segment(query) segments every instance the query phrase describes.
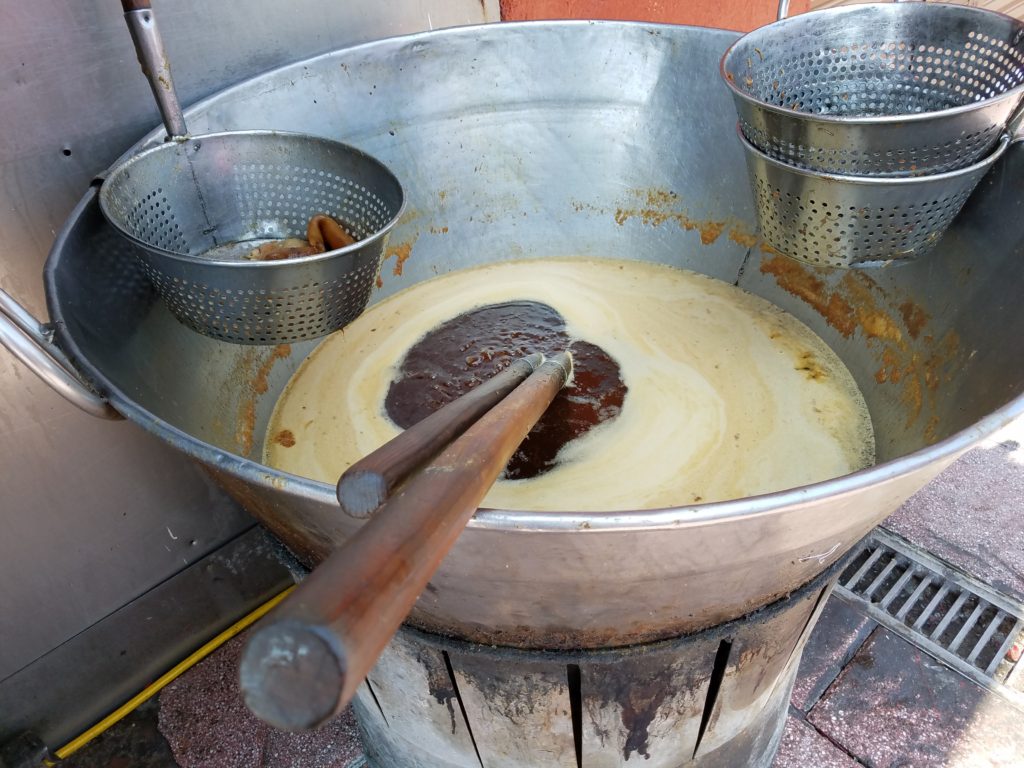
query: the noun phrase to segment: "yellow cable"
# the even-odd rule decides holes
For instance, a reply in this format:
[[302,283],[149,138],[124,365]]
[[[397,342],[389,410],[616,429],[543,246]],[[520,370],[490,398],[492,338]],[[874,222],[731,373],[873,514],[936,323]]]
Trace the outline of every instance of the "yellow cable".
[[[207,642],[109,715],[55,752],[56,757],[60,760],[65,759],[129,714],[171,682],[204,658],[266,614],[294,589],[294,585],[289,587],[265,603]],[[52,766],[57,764],[47,759],[46,765]]]

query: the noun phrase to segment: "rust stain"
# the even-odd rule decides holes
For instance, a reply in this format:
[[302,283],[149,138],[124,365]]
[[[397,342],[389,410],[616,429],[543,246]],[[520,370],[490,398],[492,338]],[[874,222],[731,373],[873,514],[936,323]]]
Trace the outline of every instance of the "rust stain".
[[869,275],[859,270],[847,270],[839,284],[838,290],[844,293],[851,304],[856,308],[858,323],[866,337],[880,339],[894,343],[902,348],[904,344],[903,335],[898,323],[885,309],[879,306],[875,296],[882,291],[877,284]]
[[896,351],[892,348],[887,346],[882,353],[882,367],[875,373],[875,379],[880,383],[890,382],[895,383],[899,383],[903,377],[903,368],[902,363]]
[[279,344],[274,347],[269,357],[260,367],[257,372],[252,385],[253,391],[257,394],[265,394],[269,387],[268,382],[268,377],[277,360],[284,359],[290,356],[292,347],[288,344]]
[[380,274],[379,273],[376,277],[375,282],[376,286],[378,289],[383,287],[383,280]]
[[[924,436],[933,443],[940,424],[936,414],[941,387],[955,376],[961,356],[958,336],[952,330],[937,343],[930,335],[921,335],[930,320],[928,313],[911,300],[890,299],[870,274],[860,270],[846,270],[834,286],[827,286],[823,277],[832,271],[806,265],[783,256],[775,256],[762,260],[761,273],[773,275],[780,287],[805,302],[847,339],[860,330],[868,347],[876,350],[880,364],[872,376],[879,385],[893,385],[906,414],[906,427],[914,425],[923,414],[929,416]],[[796,370],[805,370],[801,364]]]
[[441,227],[430,227],[429,231],[433,234],[446,234],[449,232],[449,228],[446,225]]
[[292,430],[284,429],[279,432],[274,438],[275,443],[287,448],[292,447],[296,444],[296,440]]
[[255,398],[247,397],[239,407],[239,417],[236,432],[236,444],[242,456],[248,456],[252,448],[256,417],[256,407]]
[[658,227],[670,221],[675,222],[681,229],[699,232],[702,244],[707,245],[714,243],[721,236],[728,223],[723,220],[696,220],[689,217],[685,211],[678,209],[678,195],[670,190],[653,188],[643,190],[633,190],[633,194],[639,199],[638,205],[634,207],[618,207],[614,213],[614,221],[621,226],[631,219],[637,218],[646,226]]
[[295,516],[282,515],[280,502],[263,494],[252,484],[227,472],[204,464],[199,464],[204,471],[247,511],[251,513],[305,565],[311,569],[328,556],[341,541],[334,541],[320,530],[304,524]]
[[859,328],[866,337],[891,342],[903,348],[904,344],[903,334],[897,321],[878,304],[874,294],[879,288],[870,277],[858,270],[847,270],[836,288],[830,288],[818,277],[815,268],[781,255],[773,255],[761,262],[760,269],[762,273],[773,275],[780,287],[801,299],[824,317],[827,322],[845,337],[849,337]]
[[721,235],[725,227],[725,221],[705,221],[697,227],[700,234],[702,244],[708,245],[715,242]]
[[[291,346],[287,344],[282,344],[274,347],[269,356],[257,369],[254,376],[246,385],[247,392],[243,397],[238,407],[235,440],[237,448],[242,455],[248,456],[254,446],[254,435],[256,419],[256,408],[259,397],[266,393],[269,388],[268,377],[276,362],[281,359],[287,358],[291,353]],[[248,365],[254,364],[254,359],[250,357]]]
[[412,242],[405,242],[393,246],[389,246],[385,253],[385,259],[395,257],[396,260],[392,272],[394,276],[402,276],[404,265],[411,255],[412,246]]
[[752,248],[758,243],[758,236],[738,226],[735,226],[729,230],[729,239],[741,246],[748,248]]
[[903,302],[899,306],[899,310],[901,314],[908,332],[912,338],[917,339],[922,329],[928,322],[930,318],[928,314],[918,305],[912,301],[908,300]]
[[[907,375],[904,382],[901,400],[906,407],[908,412],[906,426],[910,427],[916,422],[920,415],[923,404],[922,388],[918,375]],[[914,354],[906,373],[910,374],[916,373],[918,359],[918,355]]]
[[889,316],[882,312],[858,309],[858,316],[861,327],[865,334],[870,337],[886,339],[898,343],[902,341],[902,334]]
[[827,290],[824,283],[798,262],[782,255],[763,260],[760,266],[761,273],[773,275],[780,287],[807,303],[844,337],[850,337],[856,329],[856,315],[850,303],[837,292]]

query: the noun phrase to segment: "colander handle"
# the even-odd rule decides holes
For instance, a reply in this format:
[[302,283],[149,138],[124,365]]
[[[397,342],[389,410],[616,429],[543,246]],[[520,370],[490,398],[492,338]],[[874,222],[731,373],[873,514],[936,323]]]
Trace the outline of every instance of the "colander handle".
[[187,137],[188,131],[174,86],[169,62],[149,0],[121,0],[124,16],[130,32],[142,70],[150,85],[170,141]]
[[6,348],[49,386],[71,403],[90,415],[107,419],[118,419],[122,418],[103,398],[96,394],[84,383],[67,358],[51,340],[49,327],[40,323],[5,291],[0,288],[0,344]]

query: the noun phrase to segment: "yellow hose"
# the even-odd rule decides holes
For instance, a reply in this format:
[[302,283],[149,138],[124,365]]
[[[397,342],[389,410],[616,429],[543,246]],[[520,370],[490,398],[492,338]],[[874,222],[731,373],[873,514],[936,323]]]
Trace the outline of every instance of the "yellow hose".
[[[57,750],[54,755],[61,761],[74,753],[129,714],[190,668],[270,611],[294,589],[294,585],[289,587],[217,635],[114,711],[90,728]],[[49,766],[57,765],[52,761],[48,760],[44,763]]]

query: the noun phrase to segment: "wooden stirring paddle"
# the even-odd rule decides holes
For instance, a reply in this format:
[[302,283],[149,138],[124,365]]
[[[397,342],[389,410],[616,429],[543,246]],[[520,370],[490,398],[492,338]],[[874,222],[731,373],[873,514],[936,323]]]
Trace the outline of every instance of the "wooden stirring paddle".
[[549,359],[401,487],[354,536],[324,561],[254,632],[243,654],[239,673],[244,699],[250,710],[267,723],[284,730],[308,729],[319,725],[347,705],[495,481],[519,445],[572,374],[572,359],[566,351]]

